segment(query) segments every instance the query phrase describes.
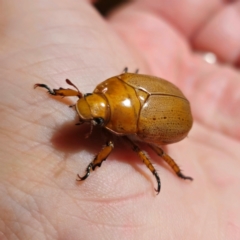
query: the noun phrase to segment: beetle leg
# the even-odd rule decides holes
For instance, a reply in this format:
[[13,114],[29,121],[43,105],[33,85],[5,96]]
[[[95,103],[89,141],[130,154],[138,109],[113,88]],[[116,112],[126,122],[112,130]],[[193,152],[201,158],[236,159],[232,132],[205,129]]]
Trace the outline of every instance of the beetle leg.
[[45,84],[40,84],[38,83],[34,85],[34,89],[35,88],[39,87],[46,88],[51,95],[58,96],[64,96],[62,97],[69,96],[76,96],[80,98],[82,98],[83,95],[82,94],[77,88],[70,80],[66,79],[67,84],[68,84],[76,88],[78,90],[68,89],[70,88],[66,89],[61,88],[57,89],[51,89]]
[[157,182],[157,189],[154,190],[156,191],[158,195],[159,194],[161,187],[160,177],[159,176],[156,170],[146,155],[138,146],[138,145],[133,142],[133,141],[126,137],[123,138],[128,141],[130,144],[133,150],[134,151],[138,153],[136,154],[138,154],[140,158],[143,162],[145,164],[155,177]]
[[[123,73],[128,73],[128,67],[125,67],[123,71]],[[135,73],[138,74],[139,70],[140,69],[136,69]]]
[[168,164],[178,176],[179,177],[183,179],[187,179],[192,181],[193,179],[192,177],[186,176],[184,175],[179,167],[171,157],[164,152],[161,148],[151,144],[148,145],[158,154],[156,155],[158,155],[162,158],[163,158],[164,161],[168,163]]
[[78,174],[77,173],[78,178],[77,181],[81,181],[86,179],[90,174],[91,169],[92,170],[95,170],[96,166],[101,167],[102,162],[107,159],[107,158],[112,151],[114,147],[114,143],[112,141],[108,141],[101,151],[98,154],[94,159],[88,166],[86,169],[86,174],[82,177]]

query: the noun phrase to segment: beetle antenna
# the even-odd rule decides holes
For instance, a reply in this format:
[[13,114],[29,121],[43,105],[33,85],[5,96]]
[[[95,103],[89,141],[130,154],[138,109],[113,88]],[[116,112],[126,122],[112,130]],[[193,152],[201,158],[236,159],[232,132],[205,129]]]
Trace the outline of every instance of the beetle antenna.
[[79,98],[81,98],[83,97],[83,95],[75,85],[68,79],[66,79],[66,83],[72,86],[78,91],[79,95],[78,94]]

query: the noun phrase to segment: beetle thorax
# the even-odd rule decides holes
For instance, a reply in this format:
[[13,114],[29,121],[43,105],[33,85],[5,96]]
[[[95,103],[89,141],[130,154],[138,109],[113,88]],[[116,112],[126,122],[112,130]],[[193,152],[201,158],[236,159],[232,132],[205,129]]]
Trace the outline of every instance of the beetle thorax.
[[80,98],[76,104],[76,109],[82,121],[83,120],[85,122],[90,121],[101,118],[102,119],[104,123],[108,120],[109,114],[109,110],[108,103],[105,97],[100,94],[96,94],[95,93],[91,94],[87,94],[82,98]]

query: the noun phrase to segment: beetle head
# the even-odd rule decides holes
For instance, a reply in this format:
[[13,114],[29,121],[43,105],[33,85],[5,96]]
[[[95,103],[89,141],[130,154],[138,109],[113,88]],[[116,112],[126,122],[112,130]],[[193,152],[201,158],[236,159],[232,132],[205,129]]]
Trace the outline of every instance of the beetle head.
[[107,119],[108,119],[108,105],[106,100],[103,96],[99,94],[94,93],[92,94],[86,94],[81,98],[78,101],[76,105],[76,109],[82,122],[91,122],[92,125],[103,125],[105,124]]

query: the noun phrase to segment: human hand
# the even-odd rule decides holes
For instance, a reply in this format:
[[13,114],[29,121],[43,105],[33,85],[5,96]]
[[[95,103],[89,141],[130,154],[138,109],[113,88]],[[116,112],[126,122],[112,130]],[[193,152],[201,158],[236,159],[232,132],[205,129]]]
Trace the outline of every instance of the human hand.
[[[199,5],[189,6],[190,1],[137,1],[118,9],[104,20],[87,1],[51,1],[41,2],[22,0],[22,2],[2,0],[0,19],[2,28],[0,41],[1,51],[1,120],[0,181],[1,193],[0,206],[1,226],[1,239],[165,239],[240,239],[239,174],[240,165],[239,156],[240,123],[239,106],[239,72],[234,67],[239,61],[239,30],[226,34],[225,22],[231,22],[232,30],[240,25],[237,10],[239,2],[222,5],[214,1],[199,1]],[[146,148],[161,178],[162,188],[159,196],[154,196],[155,179],[134,153],[121,142],[116,141],[116,148],[102,167],[95,170],[86,181],[79,184],[75,181],[76,173],[83,174],[86,167],[100,149],[104,142],[97,131],[88,139],[84,139],[84,134],[89,128],[76,127],[77,117],[73,109],[67,107],[77,99],[54,99],[39,89],[33,90],[33,85],[38,82],[45,83],[54,88],[66,87],[64,80],[68,78],[85,93],[91,92],[98,83],[114,75],[118,75],[126,65],[133,73],[138,67],[141,73],[153,75],[167,79],[177,85],[190,100],[195,121],[188,138],[165,149],[181,167],[185,174],[194,178],[193,182],[184,181],[176,177],[170,168],[164,164],[160,158]],[[199,49],[215,52],[228,66],[219,63],[212,65],[206,63],[201,55],[192,49]],[[225,36],[225,42],[220,41],[220,36]]]

